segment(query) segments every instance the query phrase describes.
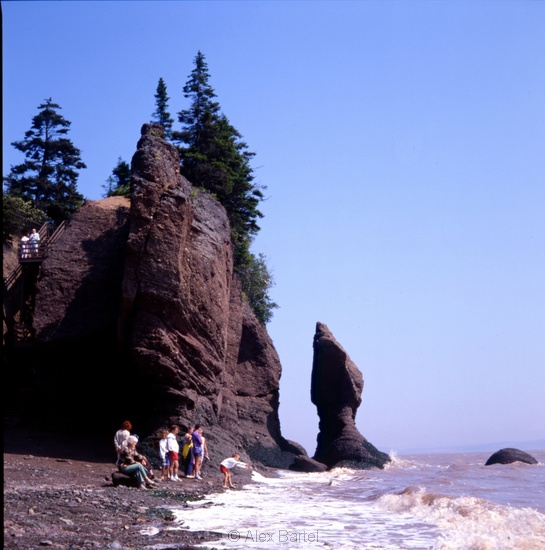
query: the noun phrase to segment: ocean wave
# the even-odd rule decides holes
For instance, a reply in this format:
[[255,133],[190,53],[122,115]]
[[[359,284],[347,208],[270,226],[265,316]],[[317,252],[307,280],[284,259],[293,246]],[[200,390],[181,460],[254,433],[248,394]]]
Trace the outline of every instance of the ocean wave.
[[400,493],[383,495],[376,500],[375,506],[389,512],[410,514],[417,518],[437,525],[441,533],[436,548],[440,550],[451,550],[463,548],[467,550],[542,550],[545,546],[545,515],[530,508],[516,508],[492,503],[484,499],[475,497],[455,497],[429,492],[420,487],[409,486]]
[[413,469],[422,468],[422,465],[415,462],[407,458],[402,458],[397,455],[395,451],[391,451],[389,455],[391,461],[384,466],[384,470]]

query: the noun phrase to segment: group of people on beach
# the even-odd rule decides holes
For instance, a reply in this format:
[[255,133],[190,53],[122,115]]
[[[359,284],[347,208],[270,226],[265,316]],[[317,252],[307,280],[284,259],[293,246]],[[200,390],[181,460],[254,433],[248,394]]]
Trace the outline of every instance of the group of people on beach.
[[[201,424],[197,424],[185,433],[180,446],[178,435],[180,430],[178,425],[172,425],[169,431],[165,428],[160,430],[159,435],[158,453],[161,466],[161,481],[181,481],[180,472],[183,477],[202,480],[202,468],[204,460],[209,460],[208,448]],[[132,423],[126,419],[114,437],[114,445],[117,455],[116,465],[121,472],[135,478],[138,488],[152,488],[156,486],[155,476],[150,461],[135,450],[139,438],[131,433]],[[235,453],[221,462],[220,471],[223,476],[223,487],[234,487],[230,471],[235,466],[249,469],[249,464],[241,461],[239,453]]]
[[198,479],[202,479],[202,466],[205,459],[209,459],[208,449],[201,425],[197,424],[189,429],[183,438],[181,452],[178,440],[179,427],[176,425],[172,425],[169,431],[165,429],[160,431],[161,438],[159,442],[159,452],[162,468],[162,480],[180,481],[179,473],[181,469],[183,477]]

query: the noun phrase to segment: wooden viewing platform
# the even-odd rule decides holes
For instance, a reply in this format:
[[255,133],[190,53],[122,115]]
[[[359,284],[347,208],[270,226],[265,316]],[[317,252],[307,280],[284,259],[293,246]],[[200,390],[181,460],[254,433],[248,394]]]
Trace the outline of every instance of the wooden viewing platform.
[[52,247],[59,240],[65,229],[68,222],[62,222],[58,227],[54,228],[48,223],[44,224],[38,232],[39,240],[26,240],[19,242],[17,251],[18,257],[18,263],[15,268],[4,281],[4,322],[9,328],[8,333],[13,345],[19,347],[24,346],[28,347],[32,346],[34,341],[33,316],[34,312],[36,287],[42,264],[47,258]]
[[36,243],[30,241],[23,243],[19,243],[18,251],[18,255],[19,263],[23,263],[42,262],[47,258],[48,252],[48,241],[47,240]]
[[51,228],[47,223],[42,226],[39,231],[40,239],[38,242],[28,241],[19,243],[18,248],[18,257],[19,263],[13,271],[4,281],[4,289],[9,290],[19,278],[22,272],[22,266],[30,264],[40,264],[47,259],[50,249],[60,237],[66,228],[67,222],[63,221],[50,235]]

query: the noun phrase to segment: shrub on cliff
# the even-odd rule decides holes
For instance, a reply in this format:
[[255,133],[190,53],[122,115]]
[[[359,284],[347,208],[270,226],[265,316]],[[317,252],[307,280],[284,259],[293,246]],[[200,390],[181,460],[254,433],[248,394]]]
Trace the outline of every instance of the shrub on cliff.
[[13,237],[20,237],[31,227],[37,227],[46,221],[47,217],[44,212],[34,207],[32,202],[23,200],[22,198],[8,194],[4,194],[2,203],[3,211],[3,226],[2,231],[3,243],[7,243],[11,241]]
[[265,257],[262,253],[257,256],[252,254],[248,254],[245,262],[239,265],[236,270],[241,280],[243,295],[247,299],[259,321],[263,324],[267,323],[272,319],[273,313],[273,309],[278,308],[278,305],[272,301],[269,295],[269,290],[274,284],[274,280],[266,264]]

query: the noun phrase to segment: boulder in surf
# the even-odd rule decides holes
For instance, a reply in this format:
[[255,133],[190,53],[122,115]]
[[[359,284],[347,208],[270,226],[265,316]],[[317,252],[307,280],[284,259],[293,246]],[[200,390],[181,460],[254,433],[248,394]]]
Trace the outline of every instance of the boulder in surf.
[[486,462],[485,465],[502,464],[508,464],[516,462],[522,462],[528,464],[537,464],[538,462],[534,457],[527,453],[518,449],[514,448],[506,448],[498,451],[492,454]]

